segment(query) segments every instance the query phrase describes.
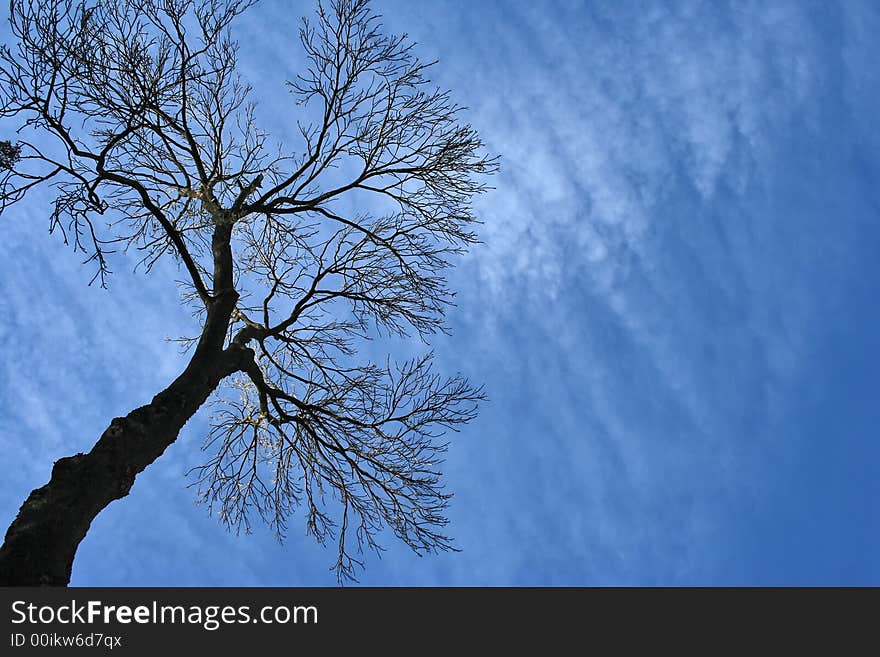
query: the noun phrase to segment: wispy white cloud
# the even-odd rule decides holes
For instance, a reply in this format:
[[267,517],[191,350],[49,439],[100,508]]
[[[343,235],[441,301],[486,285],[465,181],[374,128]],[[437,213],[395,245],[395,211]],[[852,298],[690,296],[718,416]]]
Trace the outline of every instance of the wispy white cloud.
[[[543,454],[547,441],[559,441],[579,454],[548,479],[551,489],[561,481],[584,478],[574,497],[554,494],[534,506],[583,526],[566,534],[569,544],[584,541],[583,556],[603,550],[620,558],[603,573],[645,573],[646,559],[667,576],[691,577],[725,521],[738,497],[761,495],[762,457],[786,413],[785,396],[810,349],[811,327],[819,312],[805,260],[826,255],[816,242],[810,199],[791,197],[799,163],[785,150],[796,142],[807,144],[825,129],[818,109],[836,72],[821,13],[801,2],[716,4],[684,1],[670,6],[608,3],[576,8],[568,3],[515,3],[489,4],[458,13],[458,30],[480,35],[465,49],[433,48],[473,109],[471,116],[505,160],[498,191],[482,203],[487,245],[469,262],[458,282],[471,280],[468,335],[478,335],[486,372],[516,360],[514,379],[532,393],[523,403],[546,423],[505,436],[526,452],[519,466],[561,456]],[[805,213],[802,234],[792,233],[790,212]],[[517,341],[511,333],[511,322],[533,335]],[[567,371],[547,355],[564,353]],[[511,519],[510,534],[521,532],[523,521]],[[554,520],[535,516],[535,531]],[[441,26],[424,38],[429,50]],[[854,50],[862,56],[871,51],[863,42]],[[823,197],[820,169],[816,196]],[[521,483],[522,468],[509,476]]]

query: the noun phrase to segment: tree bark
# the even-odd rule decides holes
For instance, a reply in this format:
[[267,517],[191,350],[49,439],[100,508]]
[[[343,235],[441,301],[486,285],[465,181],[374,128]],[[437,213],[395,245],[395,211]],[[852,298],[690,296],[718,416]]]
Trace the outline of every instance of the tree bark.
[[238,296],[233,292],[214,299],[198,346],[186,369],[148,404],[112,421],[90,452],[62,458],[55,462],[49,483],[31,492],[7,532],[0,553],[0,586],[66,586],[69,582],[76,550],[97,514],[113,501],[128,494],[138,474],[157,459],[176,439],[181,429],[225,377],[241,369],[246,362],[253,359],[253,350],[236,343],[223,350],[223,343],[230,314]]

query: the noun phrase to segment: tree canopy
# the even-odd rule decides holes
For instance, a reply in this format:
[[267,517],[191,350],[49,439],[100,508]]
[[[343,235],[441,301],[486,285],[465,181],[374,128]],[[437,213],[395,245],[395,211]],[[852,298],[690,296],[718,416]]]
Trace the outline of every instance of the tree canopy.
[[[445,377],[435,371],[430,353],[404,362],[371,362],[359,352],[365,340],[377,335],[428,337],[444,328],[444,313],[454,299],[443,275],[455,257],[477,241],[472,201],[498,166],[447,91],[434,87],[406,36],[387,35],[367,0],[332,0],[303,22],[299,35],[308,66],[286,87],[293,117],[299,115],[293,143],[277,144],[258,124],[254,90],[239,76],[232,21],[255,4],[249,0],[12,0],[10,25],[17,40],[0,50],[0,115],[21,124],[17,141],[0,144],[3,207],[8,209],[36,186],[48,186],[54,195],[49,227],[86,255],[97,282],[106,286],[114,251],[137,249],[148,272],[162,258],[173,258],[185,274],[181,296],[199,317],[199,330],[188,343],[194,355],[184,375],[205,374],[198,394],[185,389],[192,400],[214,394],[207,461],[193,470],[202,497],[231,530],[247,529],[256,514],[283,536],[290,515],[301,508],[309,532],[322,542],[336,541],[338,576],[353,577],[363,547],[379,549],[377,538],[385,526],[418,553],[450,549],[444,512],[449,498],[441,483],[442,433],[474,418],[483,393],[460,375]],[[181,402],[178,427],[202,404]]]

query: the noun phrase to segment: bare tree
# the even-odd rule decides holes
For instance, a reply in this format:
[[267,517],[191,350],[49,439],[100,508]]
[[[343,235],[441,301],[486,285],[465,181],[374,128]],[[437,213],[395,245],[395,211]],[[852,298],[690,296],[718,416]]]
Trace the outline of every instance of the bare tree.
[[95,267],[95,280],[105,285],[112,251],[138,248],[148,271],[161,257],[172,256],[186,275],[183,298],[195,308],[201,331],[190,341],[191,357],[184,371],[149,403],[112,422],[89,453],[62,458],[54,464],[50,481],[26,498],[0,549],[0,582],[9,585],[66,585],[76,550],[94,517],[111,502],[127,495],[137,475],[164,452],[190,417],[214,395],[213,428],[206,442],[208,462],[193,470],[201,495],[230,529],[243,529],[257,514],[283,536],[290,514],[301,508],[310,534],[339,546],[335,567],[340,578],[353,577],[363,548],[375,548],[385,526],[418,553],[450,549],[444,513],[449,497],[441,485],[442,433],[472,419],[483,393],[458,375],[448,379],[434,372],[430,354],[404,363],[369,363],[357,353],[363,340],[377,334],[428,336],[444,328],[443,316],[453,297],[442,275],[453,257],[476,241],[471,201],[497,166],[447,93],[432,86],[405,36],[387,36],[365,0],[332,0],[299,30],[309,66],[288,88],[304,119],[297,126],[298,143],[274,148],[256,124],[251,88],[238,77],[230,25],[254,0],[12,0],[11,27],[18,42],[0,52],[0,114],[20,121],[19,140],[3,149],[2,206],[17,203],[33,187],[48,185],[56,193],[49,223]]

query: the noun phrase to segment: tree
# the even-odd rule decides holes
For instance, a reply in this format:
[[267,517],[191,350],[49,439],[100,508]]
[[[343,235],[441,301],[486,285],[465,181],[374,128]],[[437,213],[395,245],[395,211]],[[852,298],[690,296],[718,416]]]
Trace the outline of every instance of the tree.
[[8,141],[4,140],[0,142],[0,171],[9,172],[19,160],[21,147]]
[[444,312],[453,298],[442,273],[475,239],[472,201],[498,166],[446,92],[432,87],[406,36],[388,36],[366,0],[332,0],[299,30],[309,66],[288,88],[304,119],[296,125],[299,143],[274,149],[257,123],[251,88],[236,74],[236,46],[229,27],[255,0],[12,0],[11,29],[18,42],[0,52],[0,114],[19,121],[21,140],[4,148],[3,208],[15,204],[36,186],[49,186],[55,194],[49,227],[86,255],[100,284],[105,286],[114,249],[140,249],[147,272],[162,258],[172,257],[186,274],[182,299],[195,308],[201,331],[188,342],[191,357],[182,373],[150,402],[111,422],[90,451],[57,460],[47,484],[31,492],[8,530],[0,554],[0,582],[9,585],[67,585],[77,547],[95,516],[111,502],[128,494],[137,475],[160,456],[195,412],[215,396],[208,462],[194,469],[200,495],[231,530],[247,529],[256,514],[283,536],[292,511],[302,508],[308,531],[319,541],[337,544],[336,570],[340,578],[354,577],[363,548],[378,549],[378,536],[385,526],[418,553],[450,549],[444,513],[449,497],[439,480],[443,433],[473,419],[483,392],[458,375],[446,379],[434,371],[430,354],[402,363],[375,364],[358,357],[361,341],[377,334],[427,337],[444,328]]

